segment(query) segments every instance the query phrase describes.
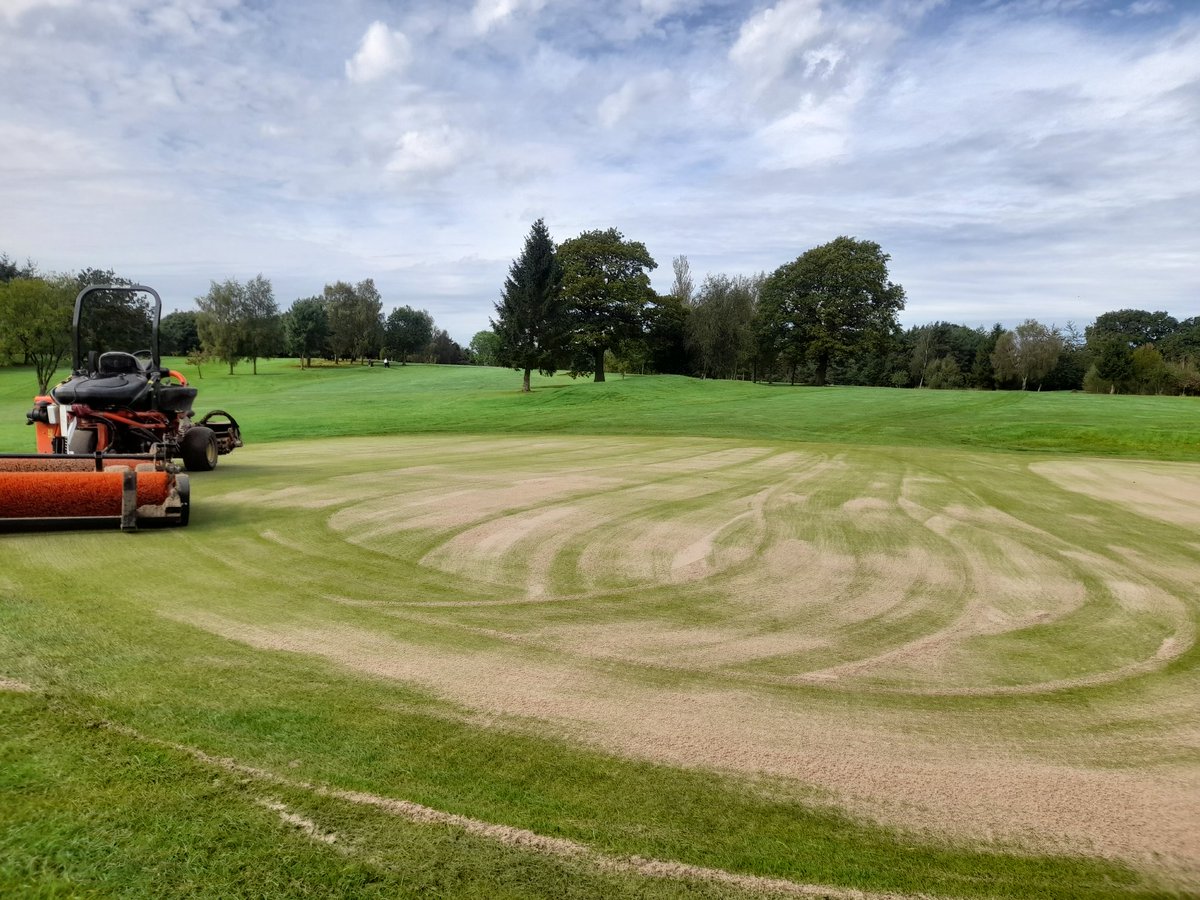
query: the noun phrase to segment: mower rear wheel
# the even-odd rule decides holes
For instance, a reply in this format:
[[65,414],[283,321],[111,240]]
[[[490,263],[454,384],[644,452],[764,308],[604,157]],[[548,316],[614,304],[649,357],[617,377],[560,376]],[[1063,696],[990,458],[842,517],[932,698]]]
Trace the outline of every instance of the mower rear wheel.
[[186,431],[180,443],[180,452],[187,471],[210,471],[216,467],[218,460],[218,448],[216,438],[213,430],[203,426],[194,426]]

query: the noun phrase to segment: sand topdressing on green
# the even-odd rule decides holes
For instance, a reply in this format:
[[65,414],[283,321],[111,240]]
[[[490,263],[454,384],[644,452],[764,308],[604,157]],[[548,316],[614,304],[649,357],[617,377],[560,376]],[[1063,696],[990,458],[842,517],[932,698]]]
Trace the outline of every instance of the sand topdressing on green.
[[169,534],[8,535],[0,540],[0,700],[14,725],[1,740],[0,886],[27,892],[153,890],[129,860],[191,893],[223,894],[240,881],[254,894],[591,896],[859,890],[946,896],[1139,896],[1198,884],[1200,844],[1196,635],[1200,491],[1198,406],[1186,399],[799,389],[634,377],[600,386],[554,379],[528,398],[514,394],[513,373],[419,367],[301,372],[276,364],[267,376],[204,377],[210,404],[231,408],[243,423],[248,447],[193,483],[192,525]]

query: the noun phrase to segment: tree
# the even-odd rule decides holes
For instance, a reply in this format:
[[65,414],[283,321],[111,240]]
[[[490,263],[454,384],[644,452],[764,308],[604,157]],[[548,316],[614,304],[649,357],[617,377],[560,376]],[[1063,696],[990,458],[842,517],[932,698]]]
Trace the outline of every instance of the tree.
[[198,313],[194,311],[176,311],[168,314],[162,318],[159,329],[160,347],[163,355],[178,356],[188,356],[201,345],[198,329]]
[[340,281],[325,286],[323,291],[330,334],[329,341],[335,362],[343,357],[352,360],[364,358],[370,349],[381,345],[383,332],[382,300],[371,278],[354,285]]
[[1174,332],[1162,340],[1161,344],[1157,344],[1165,358],[1178,361],[1190,359],[1194,361],[1200,361],[1200,316],[1186,319],[1180,322]]
[[780,267],[765,281],[760,299],[764,310],[762,325],[774,337],[777,347],[794,368],[802,355],[814,364],[816,385],[826,384],[830,363],[847,354],[860,351],[897,330],[897,313],[904,308],[905,295],[902,287],[889,281],[887,263],[890,258],[877,243],[842,236],[827,244],[809,250],[793,262]]
[[1133,364],[1132,351],[1125,340],[1110,337],[1106,339],[1101,339],[1093,349],[1094,362],[1085,379],[1085,388],[1092,392],[1100,392],[1115,393],[1129,390],[1133,380]]
[[956,389],[964,386],[964,380],[957,362],[954,356],[943,356],[928,363],[922,373],[922,383],[933,389]]
[[757,287],[753,279],[743,276],[731,276],[720,274],[707,276],[694,302],[687,320],[687,339],[702,377],[736,377],[739,368],[752,354],[754,346],[754,334],[753,325]]
[[691,370],[690,355],[687,346],[687,322],[690,315],[690,307],[674,293],[654,297],[644,310],[645,326],[645,341],[648,353],[647,362],[653,371],[665,374],[688,374]]
[[388,316],[385,328],[385,342],[390,354],[399,358],[403,366],[406,362],[408,355],[428,347],[434,338],[434,320],[426,310],[416,310],[409,306],[395,308]]
[[691,306],[695,290],[693,278],[690,271],[690,266],[686,256],[680,255],[673,258],[672,263],[674,278],[670,295],[686,306]]
[[31,260],[27,259],[23,266],[18,264],[5,253],[0,253],[0,285],[15,279],[31,279],[37,277],[37,265]]
[[563,243],[559,250],[563,273],[562,288],[571,322],[572,371],[578,373],[593,372],[595,382],[604,382],[604,355],[607,350],[617,348],[622,341],[641,335],[643,309],[652,295],[648,272],[658,266],[642,243],[626,240],[617,229],[603,230],[588,231]]
[[260,272],[244,286],[242,324],[243,355],[252,360],[252,374],[257,374],[257,360],[260,356],[269,358],[280,352],[283,342],[283,336],[281,318],[270,281],[264,278]]
[[468,348],[478,365],[489,366],[499,366],[500,336],[493,330],[483,330],[476,333],[472,338]]
[[227,364],[232,375],[236,364],[244,356],[243,326],[245,289],[236,279],[227,279],[222,282],[211,281],[208,293],[196,300],[200,313],[198,320],[198,331],[206,354]]
[[[82,346],[99,351],[115,350],[129,352],[150,347],[152,341],[154,312],[151,298],[148,294],[123,291],[97,291],[89,294],[80,321],[80,338]],[[132,286],[134,282],[117,274],[111,269],[85,268],[74,277],[77,291],[89,286],[99,285]]]
[[522,392],[529,392],[531,371],[535,369],[551,375],[557,368],[569,335],[565,299],[561,289],[563,270],[544,220],[539,218],[532,226],[521,254],[512,262],[499,301],[495,304],[496,318],[490,322],[499,340],[497,359],[500,364],[523,372]]
[[1147,394],[1162,394],[1170,382],[1170,373],[1161,353],[1151,344],[1143,344],[1132,351],[1131,359],[1133,379],[1137,392]]
[[1123,309],[1102,314],[1085,330],[1088,343],[1095,345],[1110,339],[1121,341],[1132,350],[1144,344],[1158,344],[1177,330],[1178,322],[1165,311],[1151,311],[1132,309]]
[[1035,320],[1030,319],[1001,335],[992,353],[992,361],[997,377],[1004,380],[1016,378],[1020,380],[1020,390],[1026,390],[1030,381],[1036,381],[1040,391],[1042,379],[1053,370],[1063,346],[1063,340],[1058,329],[1045,326]]
[[73,280],[63,277],[44,278],[14,278],[0,285],[0,355],[32,363],[36,372],[39,394],[46,394],[51,379],[70,351],[70,325],[76,291]]
[[1071,321],[1059,331],[1062,341],[1061,351],[1053,368],[1045,377],[1043,385],[1046,390],[1077,390],[1082,386],[1091,362],[1092,355],[1086,344],[1084,336]]
[[302,368],[311,366],[311,358],[324,350],[330,333],[324,300],[320,297],[310,297],[295,300],[285,316],[283,321],[286,346],[289,353],[300,359]]
[[467,356],[461,345],[451,339],[447,331],[443,329],[436,329],[428,345],[428,352],[430,360],[434,363],[444,365],[459,365],[467,362]]

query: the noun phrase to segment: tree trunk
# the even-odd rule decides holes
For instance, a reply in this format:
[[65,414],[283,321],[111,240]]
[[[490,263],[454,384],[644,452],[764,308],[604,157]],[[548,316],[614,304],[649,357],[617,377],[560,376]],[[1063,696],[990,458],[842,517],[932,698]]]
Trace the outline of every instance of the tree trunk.
[[530,378],[531,378],[531,368],[525,368],[523,377],[522,392],[531,392]]
[[604,361],[605,349],[602,346],[594,351],[595,374],[594,378],[594,382],[604,382],[605,378]]
[[815,375],[815,384],[818,386],[825,386],[827,382],[827,374],[829,363],[829,358],[827,354],[822,354],[817,359]]

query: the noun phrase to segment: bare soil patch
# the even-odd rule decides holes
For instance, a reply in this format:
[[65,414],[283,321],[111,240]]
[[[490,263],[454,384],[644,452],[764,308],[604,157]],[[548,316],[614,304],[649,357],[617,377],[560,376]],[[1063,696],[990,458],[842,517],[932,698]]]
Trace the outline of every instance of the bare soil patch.
[[1115,503],[1139,515],[1154,517],[1173,524],[1191,527],[1200,526],[1200,468],[1191,464],[1105,460],[1065,460],[1036,463],[1030,466],[1030,470],[1069,490],[1076,491],[1098,500]]
[[[1191,530],[1200,520],[1200,466],[1053,461],[1001,466],[963,454],[939,461],[922,454],[783,452],[711,442],[623,440],[619,454],[584,438],[530,464],[539,442],[502,441],[507,457],[498,461],[486,443],[439,462],[434,441],[424,449],[418,478],[407,470],[316,478],[307,484],[229,498],[311,510],[349,545],[380,549],[401,532],[420,536],[424,570],[445,576],[451,599],[367,596],[348,583],[327,616],[273,623],[179,607],[171,615],[263,650],[312,653],[362,675],[403,680],[482,715],[537,727],[616,752],[686,766],[776,776],[825,790],[837,804],[881,821],[946,834],[1111,855],[1180,874],[1200,886],[1200,768],[1192,764],[1200,737],[1192,671],[1171,672],[1196,641],[1195,587],[1200,577]],[[1151,697],[1139,703],[1096,693],[1071,705],[1052,692],[1126,682]],[[1092,508],[1091,498],[1159,522],[1151,539]],[[687,689],[664,689],[652,669],[691,674]],[[442,632],[435,647],[411,638],[403,620]],[[937,698],[922,705],[884,702],[888,692]],[[268,539],[289,547],[288,529],[277,521]],[[977,714],[987,696],[993,718]]]
[[504,652],[457,653],[434,649],[354,628],[289,629],[257,627],[218,617],[193,614],[179,617],[225,637],[265,649],[314,654],[363,674],[403,680],[482,713],[542,721],[566,734],[619,753],[685,766],[780,776],[825,789],[847,808],[888,824],[986,840],[1000,840],[1117,856],[1148,866],[1166,860],[1192,878],[1200,878],[1200,773],[1105,770],[1045,762],[949,738],[926,740],[914,737],[901,717],[878,712],[849,720],[741,690],[687,691],[638,687],[568,661],[555,663]]

